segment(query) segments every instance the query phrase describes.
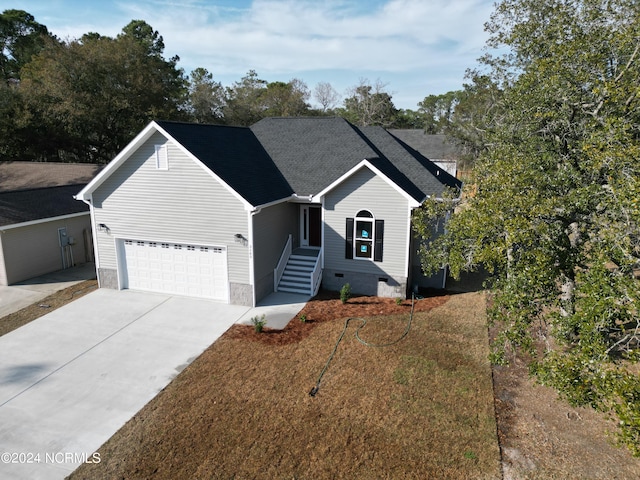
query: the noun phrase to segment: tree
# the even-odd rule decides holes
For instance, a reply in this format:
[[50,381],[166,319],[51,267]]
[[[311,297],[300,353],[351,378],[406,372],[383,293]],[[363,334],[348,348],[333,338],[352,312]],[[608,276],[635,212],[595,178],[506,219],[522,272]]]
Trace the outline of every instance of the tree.
[[393,124],[393,128],[404,129],[425,129],[426,119],[425,121],[425,116],[422,112],[409,109],[399,109],[396,113],[395,119]]
[[329,82],[319,82],[315,87],[313,93],[313,98],[317,101],[321,108],[321,113],[326,113],[332,110],[337,105],[340,98],[339,94],[333,87]]
[[344,100],[344,108],[341,113],[348,120],[358,126],[377,126],[390,127],[394,125],[398,111],[393,104],[391,95],[385,91],[386,85],[379,80],[372,86],[367,79],[361,79],[358,85],[350,89],[350,96]]
[[494,119],[500,116],[500,106],[501,90],[490,77],[472,71],[468,73],[471,83],[464,84],[463,90],[454,92],[453,100],[455,104],[452,113],[442,125],[443,133],[454,143],[458,146],[461,153],[461,163],[466,167],[472,166],[481,153],[487,149],[487,132]]
[[499,112],[501,90],[490,77],[475,71],[468,71],[467,76],[471,82],[464,84],[463,90],[451,91],[444,94],[427,96],[419,105],[418,113],[424,118],[426,134],[445,134],[451,142],[459,147],[461,164],[466,168],[473,165],[475,161],[486,148],[486,134],[493,117]]
[[300,79],[293,79],[288,82],[271,82],[267,84],[266,89],[261,97],[264,107],[264,112],[263,116],[298,116],[305,115],[309,110],[308,100],[310,96],[309,90],[306,84]]
[[189,84],[189,97],[187,110],[192,120],[198,123],[222,123],[224,119],[223,114],[225,103],[225,92],[221,83],[213,81],[213,75],[203,68],[198,68],[191,72]]
[[[142,20],[133,20],[123,28],[122,33],[117,36],[118,39],[129,37],[145,48],[148,56],[162,57],[165,47],[163,37],[148,24]],[[171,59],[177,61],[177,57]]]
[[7,82],[20,79],[20,71],[25,64],[44,47],[45,38],[52,38],[49,34],[47,27],[38,23],[32,15],[23,10],[4,10],[0,16],[0,71],[3,81]]
[[30,134],[24,114],[22,98],[19,94],[15,85],[8,85],[0,81],[0,161],[12,161],[25,159],[24,145],[29,144]]
[[[158,35],[154,33],[146,37],[124,33],[115,39],[94,34],[84,35],[82,39],[62,43],[49,41],[39,55],[23,68],[20,90],[33,133],[32,142],[24,147],[31,158],[63,161],[108,162],[152,119],[179,119],[184,116],[180,110],[185,101],[185,80],[180,69],[176,68],[176,59],[164,60],[159,53]],[[149,43],[148,38],[157,39]]]
[[248,126],[263,118],[265,109],[261,99],[266,88],[267,82],[259,78],[257,72],[251,70],[239,81],[234,83],[232,87],[227,87],[227,98],[224,113],[225,122],[231,125]]
[[575,405],[586,405],[618,415],[621,441],[640,456],[640,378],[632,365],[640,360],[640,282],[635,276],[640,266],[640,98],[637,86],[640,82],[640,4],[631,0],[558,0],[539,2],[532,0],[502,0],[487,25],[490,47],[509,47],[508,54],[482,58],[489,70],[486,92],[501,92],[483,129],[484,144],[464,206],[449,221],[446,234],[430,239],[426,226],[438,212],[435,204],[428,201],[416,217],[426,248],[422,250],[423,268],[429,272],[447,263],[453,275],[484,266],[491,275],[492,297],[490,319],[503,327],[494,345],[493,361],[505,362],[513,352],[526,351],[532,356],[531,368],[540,382],[555,387],[563,398]]
[[452,121],[455,109],[459,101],[460,91],[451,91],[444,94],[427,96],[424,100],[418,103],[419,109],[419,113],[423,115],[425,120],[425,132],[428,134],[443,134],[446,128]]

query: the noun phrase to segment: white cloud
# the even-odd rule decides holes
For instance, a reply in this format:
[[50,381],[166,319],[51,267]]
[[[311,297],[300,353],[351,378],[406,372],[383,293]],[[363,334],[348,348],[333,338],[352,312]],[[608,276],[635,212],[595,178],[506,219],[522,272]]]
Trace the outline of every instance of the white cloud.
[[[126,1],[116,0],[116,3],[101,2],[104,13],[79,17],[80,13],[55,21],[61,28],[51,29],[62,38],[76,38],[89,31],[96,31],[105,35],[116,35],[132,18],[145,20],[164,37],[166,56],[180,55],[180,65],[188,72],[197,67],[205,67],[226,84],[225,79],[239,80],[250,68],[267,80],[284,80],[296,77],[306,81],[325,72],[324,80],[333,83],[337,77],[352,83],[347,85],[335,84],[339,91],[365,77],[387,81],[392,78],[391,90],[402,93],[402,98],[419,95],[407,108],[415,108],[415,104],[428,94],[460,88],[465,69],[474,66],[487,37],[482,28],[492,9],[492,0],[158,0]],[[450,78],[458,78],[458,85],[452,85]],[[421,84],[422,94],[407,92],[419,90]],[[58,0],[68,4],[71,0]],[[41,23],[49,24],[36,16]]]
[[144,19],[163,35],[168,49],[180,55],[184,59],[197,58],[200,66],[212,65],[226,73],[248,64],[261,73],[344,68],[376,70],[393,72],[408,71],[433,65],[433,58],[441,56],[453,57],[477,50],[484,42],[482,19],[489,17],[488,1],[470,0],[392,0],[370,11],[356,10],[354,1],[327,1],[255,0],[247,9],[234,11],[234,15],[228,16],[209,8],[204,8],[197,2],[181,6],[153,3],[141,4],[128,8],[130,16]]

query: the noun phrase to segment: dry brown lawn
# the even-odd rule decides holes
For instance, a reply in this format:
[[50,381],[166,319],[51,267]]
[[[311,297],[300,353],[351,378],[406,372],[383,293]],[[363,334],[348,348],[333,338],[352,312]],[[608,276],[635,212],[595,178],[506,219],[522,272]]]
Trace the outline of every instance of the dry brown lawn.
[[402,334],[410,314],[409,301],[398,307],[392,299],[353,298],[345,307],[336,299],[315,300],[305,307],[306,324],[295,318],[284,331],[253,332],[251,327],[236,325],[210,347],[100,449],[102,463],[82,466],[69,478],[76,479],[223,479],[334,479],[410,478],[421,479],[501,479],[500,456],[497,437],[482,294],[475,293],[418,300],[411,331],[401,342],[386,348],[366,347],[353,337],[359,322],[351,322],[323,378],[320,390],[314,398],[309,395],[341,332],[346,317],[366,315],[368,322],[359,335],[368,342],[387,343]]
[[[409,335],[395,346],[380,349],[364,346],[353,338],[360,321],[352,321],[327,370],[316,398],[308,396],[325,364],[348,317],[370,318],[360,337],[374,343],[386,343],[403,333],[410,309],[408,300],[398,307],[392,299],[358,298],[343,306],[333,295],[315,298],[304,308],[308,323],[293,319],[285,330],[257,334],[249,327],[235,325],[100,448],[102,464],[81,466],[70,478],[176,479],[385,478],[393,479],[500,478],[506,480],[597,479],[640,479],[640,460],[615,444],[616,425],[605,416],[588,409],[574,409],[559,400],[553,390],[534,384],[520,358],[509,367],[495,367],[489,371],[484,293],[469,294],[428,298],[416,303],[416,315]],[[90,281],[65,289],[32,306],[0,319],[0,336],[96,288]]]

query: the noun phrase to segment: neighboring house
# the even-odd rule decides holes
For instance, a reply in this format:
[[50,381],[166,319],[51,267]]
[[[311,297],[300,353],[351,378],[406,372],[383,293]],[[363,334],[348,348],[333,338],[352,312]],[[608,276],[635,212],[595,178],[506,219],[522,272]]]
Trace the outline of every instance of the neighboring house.
[[457,176],[458,161],[460,156],[460,151],[455,145],[448,141],[445,135],[441,134],[428,134],[422,129],[391,129],[388,131],[411,148],[416,150],[452,175]]
[[89,208],[74,200],[74,196],[99,172],[100,166],[89,164],[74,164],[27,162],[0,162],[0,285],[8,285],[85,262],[92,259],[93,249],[91,242]]
[[438,197],[446,186],[460,188],[460,182],[380,127],[356,127],[341,118],[329,117],[287,118],[265,118],[249,128],[152,121],[76,198],[91,205],[98,278],[102,287],[138,289],[204,297],[235,304],[253,305],[276,289],[315,295],[321,283],[327,289],[338,290],[347,282],[355,293],[404,297],[411,284],[411,267],[415,249],[411,229],[411,214],[427,197]]

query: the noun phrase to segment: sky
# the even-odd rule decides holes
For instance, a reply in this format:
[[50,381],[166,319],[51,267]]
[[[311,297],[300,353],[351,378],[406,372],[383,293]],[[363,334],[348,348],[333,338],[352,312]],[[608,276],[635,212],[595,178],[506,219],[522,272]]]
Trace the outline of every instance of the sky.
[[495,0],[0,0],[0,11],[11,9],[25,10],[60,39],[73,41],[89,31],[114,37],[133,19],[145,21],[162,35],[165,45],[164,58],[179,56],[178,66],[187,74],[200,66],[212,73],[214,80],[228,87],[254,69],[260,78],[269,82],[301,79],[312,90],[320,82],[329,82],[343,98],[351,88],[365,81],[372,85],[381,83],[397,108],[417,110],[417,103],[432,94],[436,95],[463,88],[465,70],[476,66],[488,36],[484,31],[484,24],[492,13]]

